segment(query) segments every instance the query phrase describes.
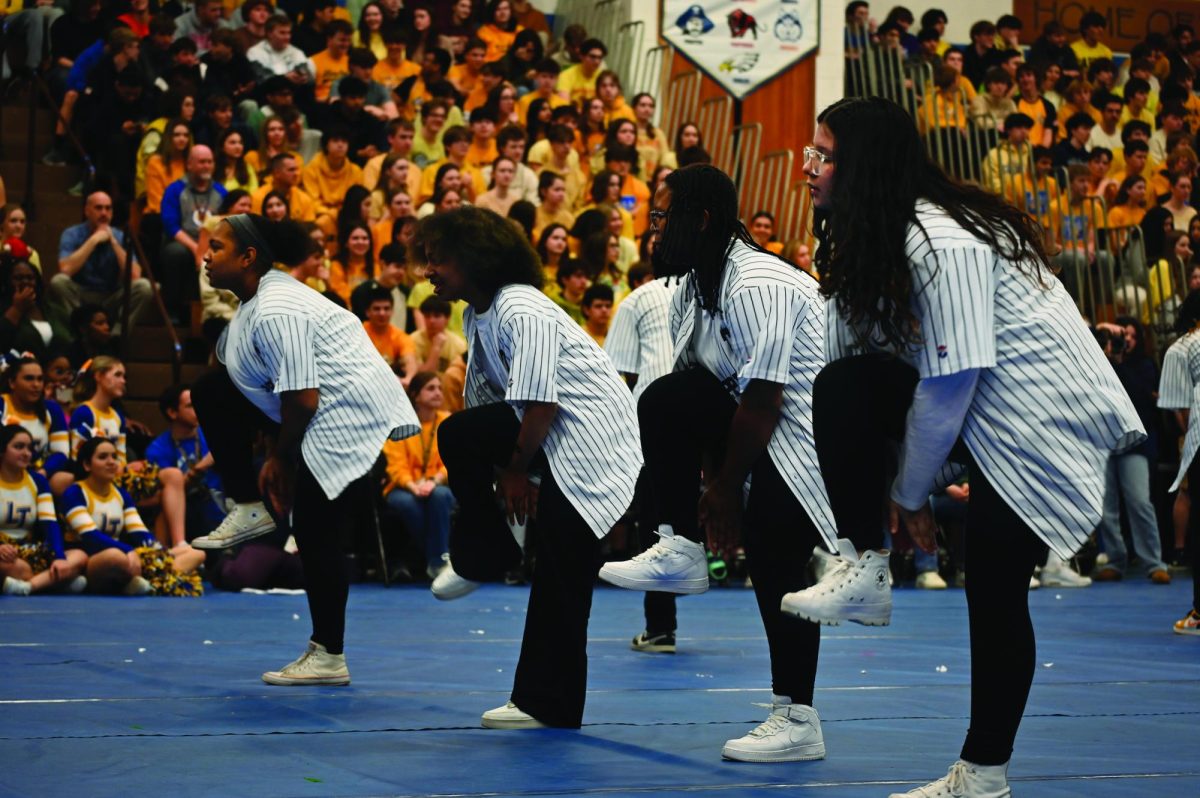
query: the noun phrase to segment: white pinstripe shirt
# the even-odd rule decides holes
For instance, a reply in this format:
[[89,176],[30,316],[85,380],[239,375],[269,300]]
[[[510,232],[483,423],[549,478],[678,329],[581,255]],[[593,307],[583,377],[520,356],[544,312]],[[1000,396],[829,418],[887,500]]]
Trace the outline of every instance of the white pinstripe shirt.
[[[961,434],[975,460],[1009,506],[1060,556],[1071,557],[1099,522],[1102,510],[1106,465],[1111,452],[1137,444],[1145,435],[1132,403],[1064,288],[1052,275],[1045,273],[1046,290],[962,228],[940,208],[924,200],[917,205],[917,224],[910,225],[906,249],[912,273],[913,309],[921,326],[922,342],[901,356],[917,369],[922,380],[974,368],[982,370]],[[830,301],[827,308],[826,355],[830,361],[879,347],[861,344]]]
[[650,383],[671,371],[673,347],[669,325],[670,306],[675,290],[668,283],[669,278],[658,278],[639,286],[620,303],[605,340],[604,348],[612,360],[618,372],[638,375],[632,393],[635,404]]
[[464,329],[469,345],[465,393],[466,407],[504,401],[522,418],[525,402],[556,403],[558,410],[542,447],[556,483],[598,538],[604,537],[629,507],[642,462],[637,418],[629,389],[622,383],[611,361],[585,331],[540,291],[529,285],[507,285],[497,293],[489,310],[481,314],[469,307],[464,313]]
[[256,295],[239,307],[216,349],[234,384],[268,417],[279,422],[281,392],[318,388],[319,405],[305,432],[301,447],[303,459],[328,497],[337,498],[350,483],[370,471],[387,438],[399,439],[419,432],[418,420],[396,377],[377,354],[359,319],[285,273],[273,270],[262,276]]
[[715,375],[737,401],[752,379],[784,385],[781,415],[767,447],[768,455],[832,551],[836,550],[837,530],[819,465],[812,433],[812,384],[823,365],[823,303],[815,280],[776,257],[756,250],[739,241],[734,241],[727,256],[715,314],[701,309],[694,277],[690,274],[673,297],[670,316],[676,369],[701,365]]
[[1189,419],[1178,474],[1169,491],[1176,491],[1185,477],[1188,469],[1200,446],[1200,332],[1193,330],[1176,340],[1165,353],[1160,378],[1158,404],[1159,408],[1175,410],[1189,409]]

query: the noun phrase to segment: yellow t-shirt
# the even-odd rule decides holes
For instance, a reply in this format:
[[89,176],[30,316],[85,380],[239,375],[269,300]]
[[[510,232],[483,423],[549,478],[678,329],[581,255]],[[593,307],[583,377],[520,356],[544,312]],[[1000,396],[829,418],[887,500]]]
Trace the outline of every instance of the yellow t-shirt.
[[[434,286],[426,279],[416,284],[409,293],[407,305],[411,309],[419,309],[424,300],[435,294]],[[459,335],[463,336],[463,313],[468,304],[464,301],[456,300],[451,302],[451,312],[449,321],[446,329]]]
[[394,89],[404,80],[409,77],[420,73],[420,66],[405,59],[396,67],[384,59],[378,61],[372,70],[372,78],[384,86],[390,91]]
[[316,69],[315,84],[315,96],[318,101],[325,102],[329,100],[332,87],[338,80],[349,75],[349,62],[348,55],[344,55],[340,58],[334,58],[327,50],[323,50],[310,57]]
[[567,100],[553,92],[547,97],[541,95],[536,92],[529,92],[521,97],[517,103],[517,107],[520,120],[523,125],[527,124],[528,111],[533,102],[538,99],[542,99],[546,100],[552,110],[569,104]]
[[305,191],[316,201],[318,206],[317,213],[335,215],[340,208],[347,190],[354,185],[362,185],[362,169],[347,158],[340,169],[335,170],[328,164],[324,153],[318,153],[302,172],[302,180]]
[[389,365],[394,366],[400,363],[404,357],[416,353],[411,337],[390,323],[384,332],[377,332],[369,321],[363,323],[363,327],[376,349]]
[[592,98],[595,94],[595,86],[600,70],[596,70],[590,77],[583,75],[582,65],[574,65],[560,72],[556,85],[556,89],[560,94],[566,94],[572,103],[578,104]]
[[1088,45],[1086,41],[1082,38],[1069,45],[1075,54],[1082,72],[1086,74],[1088,68],[1093,61],[1101,59],[1113,60],[1113,52],[1109,47],[1098,41],[1094,47]]
[[491,23],[480,26],[475,35],[488,45],[485,60],[489,62],[498,61],[504,57],[514,42],[517,34],[524,28],[517,24],[512,31],[505,31]]
[[[459,334],[446,330],[446,339],[442,347],[435,370],[439,373],[443,372],[458,358],[467,352],[466,340]],[[410,336],[415,349],[418,365],[422,364],[429,357],[432,344],[425,330],[418,330]]]

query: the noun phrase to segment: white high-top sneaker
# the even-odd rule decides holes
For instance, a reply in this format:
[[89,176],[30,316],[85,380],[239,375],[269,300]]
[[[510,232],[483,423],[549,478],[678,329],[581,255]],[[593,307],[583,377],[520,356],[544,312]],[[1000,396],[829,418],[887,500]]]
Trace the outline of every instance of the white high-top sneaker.
[[526,729],[545,728],[543,724],[535,718],[521,710],[510,700],[503,706],[484,712],[481,717],[481,724],[484,728],[513,730],[518,729]]
[[1069,561],[1051,554],[1046,564],[1041,571],[1040,582],[1042,586],[1060,588],[1089,587],[1092,583],[1091,577],[1081,575],[1071,568]]
[[659,541],[645,551],[630,560],[606,563],[599,571],[600,578],[614,585],[634,590],[666,592],[680,594],[699,594],[707,591],[709,583],[707,558],[703,546],[699,543],[675,535],[668,525],[661,525],[658,531]]
[[829,625],[838,625],[844,620],[872,626],[889,625],[892,605],[888,565],[890,552],[880,553],[870,549],[859,556],[852,542],[847,539],[838,539],[839,555],[836,562],[826,570],[818,583],[801,591],[786,594],[781,601],[781,611],[808,621]]
[[467,595],[480,587],[481,583],[464,578],[455,572],[451,563],[449,553],[445,553],[441,556],[445,564],[436,575],[431,585],[431,591],[435,598],[445,601],[460,598]]
[[1012,793],[1007,783],[1006,774],[1008,764],[996,766],[981,766],[959,759],[950,769],[946,776],[928,784],[903,793],[893,793],[888,798],[1011,798]]
[[319,685],[350,685],[350,678],[344,654],[329,654],[324,646],[310,640],[306,651],[296,660],[277,671],[264,672],[261,679],[268,684],[284,686]]
[[262,501],[237,504],[211,533],[192,540],[192,546],[201,549],[221,549],[231,547],[275,530],[276,526]]
[[789,697],[773,695],[770,706],[771,712],[766,721],[743,737],[727,741],[722,750],[722,756],[727,759],[749,762],[779,762],[824,759],[825,749],[819,717],[814,708],[800,704],[792,704]]

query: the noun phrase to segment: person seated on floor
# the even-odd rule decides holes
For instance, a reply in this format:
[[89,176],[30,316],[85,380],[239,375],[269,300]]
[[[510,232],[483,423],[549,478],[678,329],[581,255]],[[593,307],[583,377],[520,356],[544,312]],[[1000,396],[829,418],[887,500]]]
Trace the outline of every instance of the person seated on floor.
[[3,380],[5,392],[0,398],[0,424],[7,426],[19,426],[29,432],[33,440],[30,468],[58,487],[58,494],[73,481],[69,457],[69,434],[66,417],[62,408],[55,400],[44,397],[45,381],[43,365],[28,353],[10,354],[3,356]]
[[[165,389],[159,399],[159,409],[168,423],[168,429],[155,438],[146,448],[145,457],[147,463],[158,467],[163,486],[162,501],[163,512],[159,516],[155,531],[160,540],[166,537],[176,544],[173,527],[180,523],[175,516],[182,516],[183,540],[189,540],[212,531],[225,516],[220,478],[212,468],[213,460],[191,402],[191,392],[187,386],[173,385]],[[178,471],[182,479],[174,479],[172,472]]]
[[437,450],[437,433],[439,425],[451,414],[444,409],[443,389],[439,377],[433,371],[420,371],[415,374],[408,387],[408,394],[421,425],[419,434],[404,440],[385,442],[383,451],[387,461],[386,478],[383,492],[388,508],[401,518],[408,533],[423,548],[427,564],[426,574],[432,580],[446,567],[451,513],[455,505],[454,497],[447,485],[447,472]]
[[86,588],[87,580],[83,575],[87,561],[87,555],[80,549],[66,550],[49,485],[44,476],[30,470],[35,452],[34,439],[24,427],[13,424],[0,427],[0,499],[8,509],[0,521],[0,577],[5,577],[2,592],[6,595],[25,595],[58,587],[77,594]]
[[97,435],[84,442],[77,454],[79,481],[66,490],[62,498],[62,505],[68,526],[67,543],[81,548],[88,554],[87,573],[89,587],[95,592],[119,592],[128,595],[201,595],[202,587],[195,571],[204,560],[205,552],[188,547],[175,553],[165,551],[144,524],[129,493],[114,484],[122,469],[122,458],[113,442]]

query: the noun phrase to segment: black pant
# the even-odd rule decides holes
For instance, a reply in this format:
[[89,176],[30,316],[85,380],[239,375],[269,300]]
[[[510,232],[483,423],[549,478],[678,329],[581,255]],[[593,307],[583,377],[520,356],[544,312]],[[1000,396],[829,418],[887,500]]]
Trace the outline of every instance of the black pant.
[[[971,723],[961,754],[962,758],[980,765],[998,765],[1008,761],[1032,683],[1035,665],[1035,637],[1028,609],[1028,581],[1047,548],[1022,519],[1002,500],[980,469],[971,462],[971,491],[965,538],[965,560],[972,660]],[[905,418],[918,380],[916,370],[894,357],[864,354],[827,364],[814,383],[814,439],[838,529],[853,539],[860,549],[881,546],[884,511],[888,499],[890,446],[903,439]],[[971,460],[961,440],[951,456]]]
[[[820,626],[785,615],[779,610],[783,595],[807,587],[806,564],[815,546],[821,544],[820,534],[766,452],[752,468],[751,488],[743,517],[743,532],[748,566],[770,648],[773,692],[801,704],[812,705],[820,642]],[[677,534],[699,541],[697,508],[700,492],[700,475],[704,462],[720,464],[736,404],[714,376],[701,368],[661,376],[641,396],[638,410],[646,468],[649,475],[658,522],[671,524]]]
[[[634,499],[629,516],[636,519],[640,543],[642,550],[648,549],[659,540],[655,532],[658,523],[647,470],[643,467],[637,482]],[[647,591],[644,597],[645,631],[651,636],[674,633],[677,627],[676,616],[676,594],[656,591]]]
[[[365,477],[351,484],[338,497],[328,498],[302,459],[295,478],[292,526],[304,572],[304,580],[313,628],[311,639],[337,655],[343,651],[348,582],[338,533],[342,520],[353,513],[356,496],[361,500],[367,487]],[[277,434],[278,427],[240,393],[223,368],[204,375],[191,388],[193,404],[227,494],[239,504],[260,500],[253,460],[253,444],[256,433]]]
[[1188,517],[1186,546],[1190,547],[1193,585],[1193,609],[1200,611],[1200,455],[1194,457],[1188,469],[1188,485],[1192,498]]
[[[587,674],[587,630],[594,584],[600,565],[600,541],[557,485],[542,454],[533,462],[542,477],[533,536],[536,554],[523,640],[511,700],[522,710],[548,726],[580,728],[584,709]],[[448,470],[449,484],[460,509],[450,535],[451,560],[457,574],[478,581],[496,580],[521,563],[521,552],[506,523],[493,488],[496,467],[508,464],[521,426],[512,409],[504,404],[490,404],[462,411],[445,420],[438,428],[438,449]]]

